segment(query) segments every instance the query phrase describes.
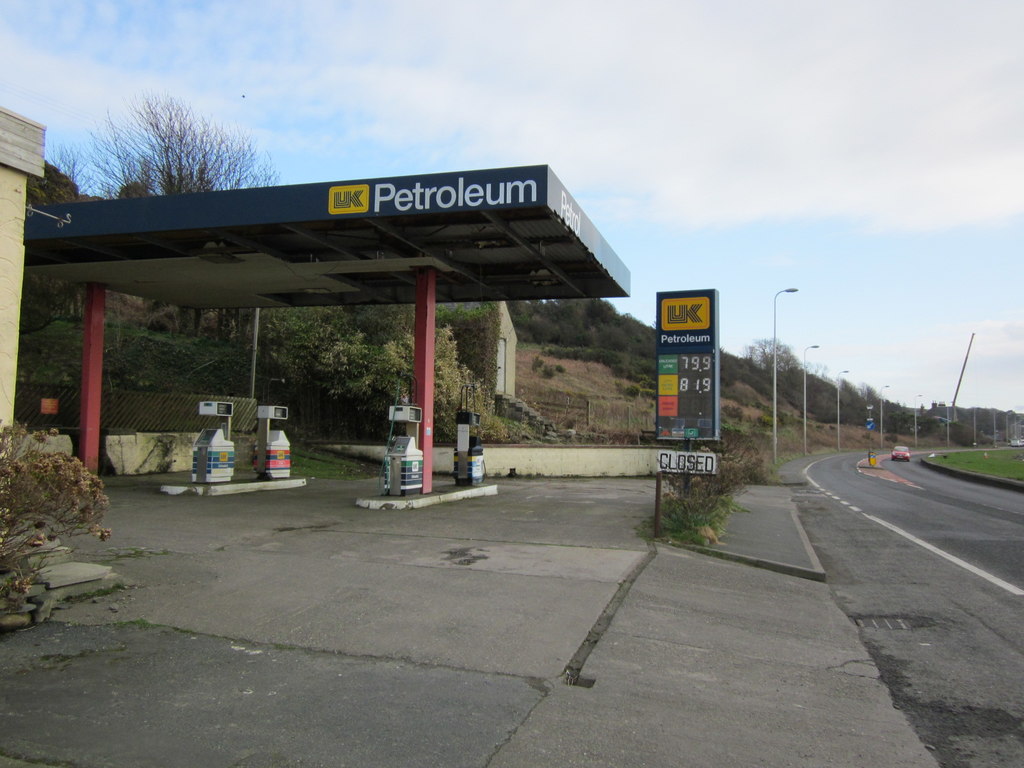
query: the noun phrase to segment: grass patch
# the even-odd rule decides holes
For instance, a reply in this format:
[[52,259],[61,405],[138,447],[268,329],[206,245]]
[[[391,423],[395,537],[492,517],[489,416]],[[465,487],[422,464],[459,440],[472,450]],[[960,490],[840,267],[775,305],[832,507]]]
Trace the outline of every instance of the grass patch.
[[307,448],[298,448],[293,445],[291,449],[291,473],[296,476],[346,480],[368,479],[376,477],[379,467],[375,464],[340,456],[327,452],[314,450]]
[[164,625],[160,625],[152,623],[144,619],[137,619],[126,621],[114,622],[113,625],[120,628],[133,627],[143,629],[159,629],[168,628]]
[[115,563],[120,560],[129,559],[139,559],[152,556],[166,555],[170,554],[170,550],[164,549],[158,550],[150,549],[146,547],[128,547],[124,548],[108,548],[107,552],[111,555],[102,561],[105,564]]
[[977,473],[1016,480],[1024,481],[1024,452],[1020,449],[993,449],[995,450],[954,452],[947,454],[938,454],[926,460],[934,464]]
[[74,595],[64,598],[63,602],[68,604],[86,602],[127,590],[128,586],[121,584],[78,595]]

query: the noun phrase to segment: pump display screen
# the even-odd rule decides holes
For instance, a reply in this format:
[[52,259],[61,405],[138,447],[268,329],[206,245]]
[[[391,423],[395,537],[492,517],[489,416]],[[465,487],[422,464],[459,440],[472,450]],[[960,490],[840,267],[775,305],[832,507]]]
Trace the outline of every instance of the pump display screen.
[[233,403],[229,402],[207,401],[199,402],[199,407],[198,411],[199,415],[228,416],[232,416],[233,410]]

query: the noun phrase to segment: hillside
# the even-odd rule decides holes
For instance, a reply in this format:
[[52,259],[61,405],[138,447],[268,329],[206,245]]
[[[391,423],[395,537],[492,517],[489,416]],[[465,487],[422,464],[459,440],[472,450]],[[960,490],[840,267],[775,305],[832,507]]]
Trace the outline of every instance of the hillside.
[[[582,299],[509,303],[509,307],[521,344],[516,384],[521,397],[562,429],[572,429],[600,440],[633,442],[654,428],[655,386],[655,330],[632,317],[619,314],[607,300]],[[839,441],[843,449],[878,448],[900,443],[914,445],[914,410],[897,402],[884,401],[885,437],[864,427],[869,404],[879,413],[881,394],[869,387],[844,380],[837,394],[837,382],[811,372],[806,377],[807,435],[808,451],[835,449],[837,414],[841,421]],[[772,423],[772,386],[770,344],[754,341],[742,357],[722,351],[720,393],[723,430],[770,434]],[[787,344],[778,343],[778,430],[780,455],[803,453],[804,372],[798,359]],[[933,406],[917,413],[919,445],[946,445],[945,408]],[[968,419],[984,426],[994,423],[990,410],[976,409],[986,417],[972,418],[971,409],[961,409],[959,424],[954,424],[949,436],[953,445],[992,441],[992,434],[975,433],[968,427]]]
[[558,355],[557,350],[532,344],[520,344],[517,351],[517,396],[546,417],[561,431],[571,430],[595,440],[613,442],[635,442],[640,431],[653,429],[654,398],[651,389],[643,390],[633,381],[616,374],[608,365],[600,362],[571,359]]
[[[517,396],[546,417],[563,433],[574,430],[577,439],[589,442],[631,444],[653,440],[655,399],[653,391],[640,389],[635,382],[617,375],[607,364],[559,357],[557,348],[521,343],[517,353]],[[770,435],[771,401],[748,384],[734,381],[726,385],[723,380],[721,408],[724,431]],[[803,425],[802,412],[789,406],[780,407],[779,451],[781,455],[796,455],[803,452]],[[879,434],[865,430],[862,424],[843,424],[840,440],[843,450],[879,449]],[[808,420],[808,451],[813,453],[836,449],[836,424],[819,422]],[[913,442],[913,436],[887,432],[887,445],[897,442]]]

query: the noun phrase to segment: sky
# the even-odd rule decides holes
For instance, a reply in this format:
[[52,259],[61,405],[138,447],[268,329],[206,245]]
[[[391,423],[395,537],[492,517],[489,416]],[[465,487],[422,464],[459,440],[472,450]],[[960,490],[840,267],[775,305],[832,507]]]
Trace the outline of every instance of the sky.
[[720,300],[720,344],[734,355],[775,334],[813,373],[882,392],[887,401],[908,405],[952,402],[967,357],[956,405],[1024,412],[1024,3],[1017,0],[519,0],[513,3],[484,0],[246,0],[0,0],[0,105],[46,126],[47,152],[85,146],[107,118],[123,117],[129,100],[146,94],[171,95],[220,125],[248,133],[269,155],[283,185],[525,165],[550,165],[631,272],[631,297],[611,300],[618,310],[653,325],[658,291],[718,289]]

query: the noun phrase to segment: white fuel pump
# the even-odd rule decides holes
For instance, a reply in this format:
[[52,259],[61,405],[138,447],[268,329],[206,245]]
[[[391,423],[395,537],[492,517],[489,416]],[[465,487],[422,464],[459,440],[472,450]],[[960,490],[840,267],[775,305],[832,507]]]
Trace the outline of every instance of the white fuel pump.
[[282,479],[290,477],[291,460],[290,453],[290,443],[283,430],[270,429],[272,420],[288,420],[288,408],[284,406],[260,405],[257,409],[257,429],[253,461],[253,468],[260,479]]
[[416,445],[416,436],[417,426],[422,420],[422,408],[410,405],[394,405],[389,408],[389,419],[392,423],[392,436],[387,449],[384,462],[384,495],[401,495],[421,493],[423,484],[423,453]]
[[205,483],[228,482],[233,478],[235,458],[234,444],[230,439],[233,404],[229,402],[201,401],[198,410],[199,415],[214,416],[221,419],[220,427],[203,429],[193,445],[193,458],[191,478],[192,482]]

